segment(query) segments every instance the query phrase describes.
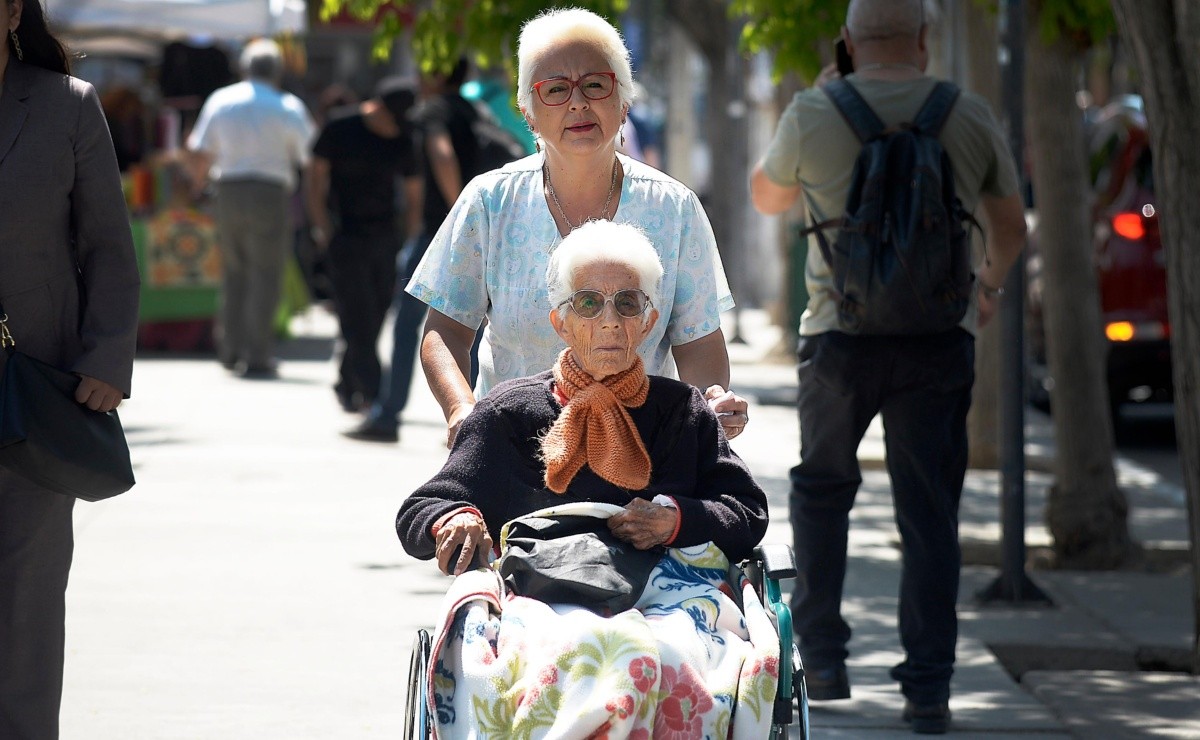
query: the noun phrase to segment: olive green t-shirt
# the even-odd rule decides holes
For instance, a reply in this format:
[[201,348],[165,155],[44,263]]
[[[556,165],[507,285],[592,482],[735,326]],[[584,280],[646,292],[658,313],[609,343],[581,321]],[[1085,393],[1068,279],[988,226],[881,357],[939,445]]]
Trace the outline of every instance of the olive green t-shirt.
[[[847,197],[854,164],[862,145],[827,95],[817,87],[798,93],[783,114],[764,160],[764,174],[774,183],[783,187],[801,186],[811,223],[841,217]],[[1003,132],[986,102],[977,95],[964,91],[953,107],[939,138],[954,168],[956,194],[968,211],[975,212],[981,195],[1006,197],[1018,192],[1019,184],[1013,160]],[[901,82],[863,78],[852,74],[846,78],[864,97],[881,120],[889,126],[912,121],[937,81],[929,76]],[[800,335],[814,335],[839,328],[836,303],[832,298],[832,275],[812,236],[804,273],[810,298],[800,323]],[[977,312],[973,293],[972,302],[961,326],[974,334]],[[830,245],[837,239],[836,228],[824,231]]]

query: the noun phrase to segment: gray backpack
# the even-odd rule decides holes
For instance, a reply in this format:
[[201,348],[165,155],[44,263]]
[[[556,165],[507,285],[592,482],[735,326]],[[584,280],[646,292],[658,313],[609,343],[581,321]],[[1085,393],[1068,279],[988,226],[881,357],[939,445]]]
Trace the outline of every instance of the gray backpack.
[[[952,165],[937,136],[958,97],[960,89],[948,82],[937,83],[912,123],[887,128],[853,86],[844,80],[835,80],[822,88],[863,144],[854,166],[843,216],[813,225],[801,233],[816,233],[822,254],[833,274],[840,329],[845,333],[867,335],[912,335],[944,332],[957,326],[967,311],[972,281],[968,224],[979,225],[956,198]],[[831,246],[823,233],[827,227],[839,227],[838,238]]]

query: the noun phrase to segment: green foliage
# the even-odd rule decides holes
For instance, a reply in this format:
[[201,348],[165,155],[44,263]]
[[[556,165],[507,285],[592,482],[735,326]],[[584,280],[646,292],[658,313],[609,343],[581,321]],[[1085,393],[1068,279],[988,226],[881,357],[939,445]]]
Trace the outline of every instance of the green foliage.
[[323,0],[322,17],[327,18],[345,9],[360,20],[379,18],[375,41],[375,55],[386,57],[395,39],[405,32],[406,20],[411,18],[412,40],[414,53],[423,71],[449,71],[460,56],[467,55],[483,68],[502,66],[510,72],[514,72],[516,44],[522,24],[546,9],[565,6],[582,7],[593,11],[615,23],[616,17],[628,7],[628,0],[572,0],[558,3],[534,0]]
[[1074,40],[1082,46],[1088,47],[1111,36],[1116,33],[1116,23],[1109,0],[1037,0],[1033,6],[1037,12],[1037,23],[1039,36],[1047,44],[1053,43],[1063,36]]
[[[742,47],[749,52],[768,51],[774,54],[774,74],[777,80],[784,72],[794,71],[809,79],[815,76],[824,62],[830,58],[830,45],[837,37],[850,0],[733,0],[731,8],[733,13],[747,16],[749,20],[742,33]],[[1036,13],[1038,31],[1045,42],[1052,43],[1063,35],[1087,47],[1110,36],[1117,31],[1109,0],[1029,0]],[[973,0],[978,4],[994,12],[998,10],[999,0]]]
[[836,39],[844,21],[849,0],[733,0],[732,13],[748,16],[748,21],[743,29],[741,42],[744,50],[751,52],[771,51],[774,59],[773,73],[777,80],[787,71],[794,71],[809,79],[813,78],[832,54],[832,44]]

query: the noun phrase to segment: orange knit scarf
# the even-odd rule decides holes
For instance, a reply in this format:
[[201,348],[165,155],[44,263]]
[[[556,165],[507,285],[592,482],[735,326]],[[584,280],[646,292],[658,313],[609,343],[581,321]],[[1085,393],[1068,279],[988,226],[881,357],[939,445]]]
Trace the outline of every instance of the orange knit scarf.
[[569,347],[560,354],[553,368],[556,389],[569,401],[542,442],[542,453],[546,465],[545,484],[551,490],[561,495],[585,463],[600,477],[618,486],[633,490],[643,490],[649,483],[651,468],[650,459],[639,432],[625,408],[639,408],[647,398],[649,382],[640,357],[625,371],[598,381],[579,365]]

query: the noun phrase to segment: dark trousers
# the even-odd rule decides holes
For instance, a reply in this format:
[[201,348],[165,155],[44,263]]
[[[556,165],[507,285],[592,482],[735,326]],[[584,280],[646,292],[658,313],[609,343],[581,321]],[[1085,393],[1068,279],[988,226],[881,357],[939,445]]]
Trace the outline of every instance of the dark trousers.
[[[434,232],[424,232],[419,236],[406,242],[396,261],[395,268],[396,279],[393,305],[395,312],[391,363],[378,397],[369,414],[369,421],[377,427],[396,429],[399,415],[407,405],[420,341],[420,329],[429,308],[426,304],[405,292],[410,280],[433,239]],[[471,351],[471,371],[469,382],[474,386],[478,371],[478,350],[483,328],[477,333]]]
[[377,349],[378,338],[391,302],[395,280],[395,267],[400,241],[392,221],[339,231],[331,241],[328,255],[342,340],[339,378],[334,390],[346,405],[370,404],[375,401],[380,391],[382,371]]
[[0,469],[0,738],[7,740],[52,740],[58,736],[64,655],[65,593],[73,551],[72,511],[75,499],[46,491],[6,471]]
[[856,452],[874,415],[883,414],[887,463],[902,548],[898,626],[905,659],[890,672],[908,699],[921,704],[947,701],[957,638],[956,604],[961,563],[958,535],[958,511],[967,460],[966,420],[974,377],[974,341],[968,332],[957,329],[943,334],[915,337],[857,337],[834,331],[801,339],[798,350],[801,463],[791,470],[790,514],[799,575],[790,604],[805,666],[814,670],[843,664],[852,630],[841,614],[850,511],[862,479]]
[[267,367],[271,363],[275,338],[274,320],[280,302],[284,264],[291,249],[292,234],[289,211],[289,196],[284,185],[261,181],[242,180],[217,182],[215,211],[218,240],[222,261],[222,288],[218,320],[218,356],[227,367],[241,361],[253,368]]
[[411,278],[432,240],[433,232],[425,232],[406,242],[394,263],[395,284],[393,303],[395,310],[391,362],[377,400],[370,413],[370,421],[382,427],[396,428],[400,414],[407,405],[419,343],[419,332],[427,311],[427,305],[405,292]]

